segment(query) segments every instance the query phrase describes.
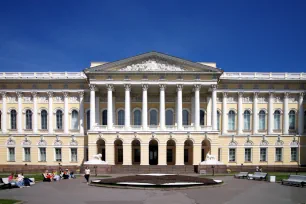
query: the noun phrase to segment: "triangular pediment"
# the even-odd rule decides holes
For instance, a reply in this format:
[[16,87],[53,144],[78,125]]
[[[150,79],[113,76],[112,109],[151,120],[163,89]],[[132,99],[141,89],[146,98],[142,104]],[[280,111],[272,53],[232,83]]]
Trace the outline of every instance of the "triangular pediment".
[[103,64],[86,69],[84,73],[90,73],[111,72],[154,72],[209,72],[222,73],[222,70],[217,68],[199,63],[193,62],[161,53],[155,52],[146,53],[132,57],[117,61]]

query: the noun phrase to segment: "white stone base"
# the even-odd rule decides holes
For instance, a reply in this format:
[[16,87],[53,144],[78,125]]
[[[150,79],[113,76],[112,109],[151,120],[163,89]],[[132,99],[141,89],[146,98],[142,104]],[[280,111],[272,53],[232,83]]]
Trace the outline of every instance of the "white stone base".
[[100,160],[102,161],[100,161],[94,160],[91,160],[84,162],[84,165],[104,165],[109,164],[105,161]]

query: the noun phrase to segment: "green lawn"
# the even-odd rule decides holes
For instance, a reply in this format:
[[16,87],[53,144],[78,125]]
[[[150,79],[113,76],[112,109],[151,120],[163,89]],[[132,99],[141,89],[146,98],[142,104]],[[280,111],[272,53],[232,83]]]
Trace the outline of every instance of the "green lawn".
[[0,204],[13,204],[19,202],[21,201],[15,200],[10,200],[4,199],[0,199]]
[[[38,174],[24,174],[24,177],[30,178],[34,178],[35,180],[35,182],[40,181],[44,180],[43,179],[42,174],[40,173],[36,173]],[[9,175],[10,174],[0,174],[0,178],[7,178]],[[2,204],[1,202],[0,204]]]

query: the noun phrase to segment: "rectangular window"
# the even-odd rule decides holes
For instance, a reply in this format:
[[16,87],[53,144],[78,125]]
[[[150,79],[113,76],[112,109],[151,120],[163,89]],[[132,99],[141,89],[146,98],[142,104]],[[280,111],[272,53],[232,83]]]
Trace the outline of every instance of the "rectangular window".
[[71,162],[77,162],[78,160],[78,149],[76,148],[71,148]]
[[46,148],[39,148],[40,158],[39,158],[41,162],[46,162]]
[[8,161],[14,162],[15,160],[15,148],[11,147],[9,148],[8,149]]
[[282,148],[276,148],[275,151],[276,149],[275,154],[275,158],[276,162],[281,162],[282,160]]
[[221,148],[218,148],[218,161],[221,161]]
[[263,162],[267,161],[267,148],[260,148],[260,161]]
[[236,149],[235,148],[231,148],[230,150],[229,148],[229,161],[231,162],[235,162],[236,160]]
[[296,147],[292,147],[291,150],[291,161],[298,161],[298,148]]
[[30,162],[31,160],[31,152],[30,148],[24,148],[24,161],[26,162]]
[[184,163],[188,163],[189,159],[189,153],[188,149],[184,149]]
[[59,162],[63,161],[62,160],[62,149],[60,148],[55,148],[55,160]]
[[245,162],[251,162],[251,148],[245,148]]

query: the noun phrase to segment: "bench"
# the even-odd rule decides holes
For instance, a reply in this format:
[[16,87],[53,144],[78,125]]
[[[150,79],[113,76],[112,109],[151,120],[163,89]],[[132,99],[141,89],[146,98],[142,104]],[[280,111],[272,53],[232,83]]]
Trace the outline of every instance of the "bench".
[[258,180],[267,180],[267,175],[269,174],[262,172],[254,172],[254,174],[249,174],[247,178],[249,179]]
[[[15,183],[10,183],[8,179],[9,178],[2,178],[1,181],[6,185],[10,187],[15,187],[16,186]],[[30,182],[30,185],[34,185],[35,183],[35,178],[28,178],[33,182]]]
[[248,176],[248,172],[241,172],[239,173],[234,175],[234,178],[247,178]]
[[288,179],[282,179],[281,182],[282,185],[286,184],[293,185],[297,185],[303,187],[306,183],[306,176],[300,175],[290,175]]
[[0,188],[2,189],[7,188],[11,188],[11,185],[8,183],[3,182],[2,178],[0,178]]

